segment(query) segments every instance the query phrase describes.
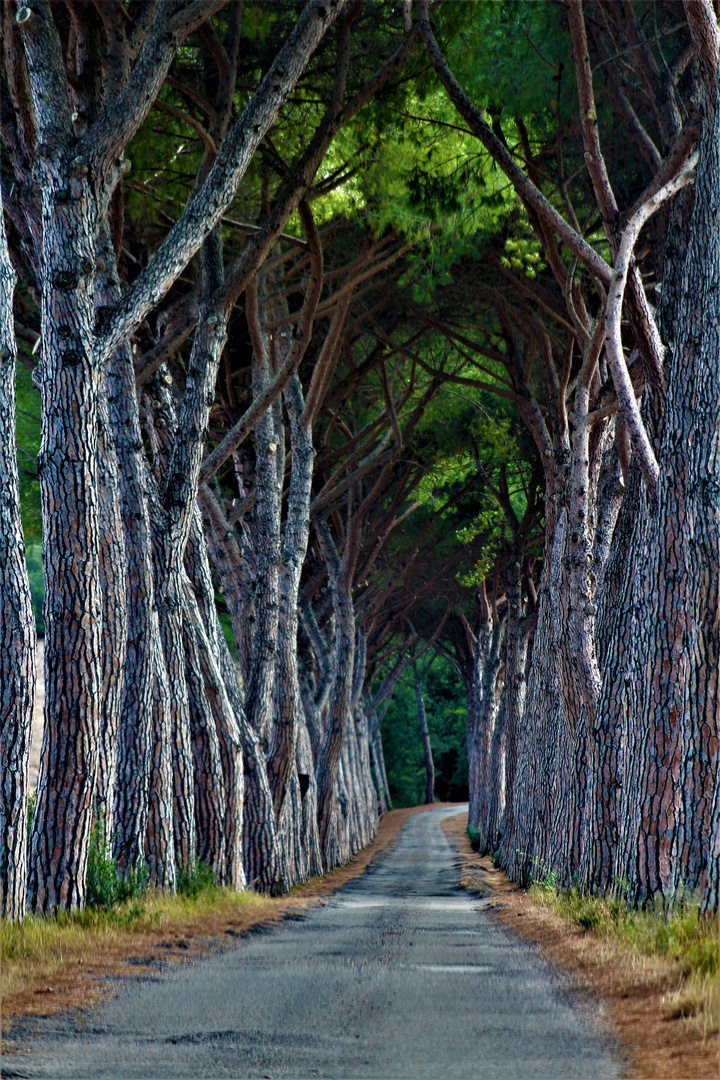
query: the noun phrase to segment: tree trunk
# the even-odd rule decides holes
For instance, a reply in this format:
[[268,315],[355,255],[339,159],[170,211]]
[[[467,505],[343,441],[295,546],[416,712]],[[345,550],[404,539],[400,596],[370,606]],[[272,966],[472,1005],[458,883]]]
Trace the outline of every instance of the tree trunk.
[[414,666],[414,687],[420,732],[423,746],[426,778],[424,802],[431,805],[434,801],[434,790],[435,774],[424,700],[422,692],[422,688],[416,666]]
[[98,446],[98,476],[100,503],[100,539],[101,561],[100,567],[103,611],[103,686],[97,787],[95,797],[95,816],[103,825],[104,835],[109,838],[113,836],[118,734],[124,683],[124,673],[127,642],[126,571],[126,556],[119,483],[118,466],[109,418],[106,387],[101,384],[99,405],[100,415]]
[[[186,617],[196,629],[200,663],[205,689],[215,722],[223,773],[226,807],[224,828],[225,834],[226,864],[221,874],[225,883],[236,890],[246,885],[243,864],[244,781],[242,737],[228,677],[237,683],[237,674],[230,658],[215,606],[214,593],[200,514],[196,511],[186,553],[186,563],[193,589],[186,589]],[[226,675],[223,671],[223,655],[227,660]]]
[[289,774],[295,765],[298,731],[302,711],[298,671],[298,598],[301,572],[307,549],[309,526],[309,514],[314,454],[311,429],[303,420],[303,397],[299,379],[295,374],[285,390],[291,429],[292,462],[287,512],[279,574],[279,628],[276,676],[276,705],[273,743],[269,755],[268,764],[278,820]]
[[[107,371],[100,385],[98,449],[98,476],[100,507],[101,578],[103,610],[103,688],[98,775],[95,803],[96,816],[103,824],[104,835],[111,840],[115,831],[114,824],[119,733],[123,702],[127,648],[127,564],[126,535],[124,527],[120,471],[108,398],[110,384]],[[95,287],[95,309],[97,314],[120,297],[119,285],[108,223],[104,221],[97,243],[97,273]]]
[[493,855],[497,852],[500,843],[502,824],[504,818],[506,805],[505,746],[505,720],[507,699],[503,690],[499,701],[491,737],[488,768],[490,780],[486,814],[485,845],[486,853]]
[[[249,885],[262,891],[271,891],[277,879],[277,838],[272,795],[268,779],[265,759],[259,738],[247,719],[244,708],[239,673],[236,669],[223,638],[219,636],[218,641],[222,674],[239,727],[244,759],[244,871]],[[236,589],[236,571],[239,565],[239,553],[234,535],[218,502],[206,486],[201,491],[201,501],[208,527],[207,536],[211,556],[235,627],[242,614],[235,607],[235,603],[243,603],[243,597]]]
[[173,893],[176,886],[176,875],[173,803],[172,711],[174,696],[170,686],[160,636],[158,630],[153,633],[154,669],[152,722],[150,736],[149,800],[145,852],[151,880],[160,888]]
[[335,618],[335,636],[332,660],[332,679],[327,720],[317,761],[318,811],[321,846],[327,869],[335,865],[332,859],[339,858],[345,844],[332,837],[333,830],[341,825],[338,813],[334,813],[336,798],[336,783],[348,726],[350,704],[352,695],[355,639],[354,610],[350,585],[342,571],[332,539],[324,522],[316,522],[316,530],[327,566]]
[[[628,561],[629,578],[624,583],[626,623],[622,634],[626,647],[619,664],[606,670],[600,708],[619,721],[622,787],[618,808],[618,847],[612,874],[625,883],[632,903],[659,894],[667,899],[710,886],[707,853],[713,842],[712,808],[717,775],[718,721],[718,639],[716,619],[718,600],[718,448],[716,422],[720,406],[720,299],[718,273],[717,222],[720,211],[720,123],[707,121],[701,143],[694,204],[681,282],[666,275],[663,291],[664,331],[670,342],[666,363],[668,388],[656,443],[660,474],[657,496],[636,519]],[[601,831],[594,836],[598,852],[605,847]],[[604,860],[595,858],[595,873],[605,869]]]
[[15,396],[16,346],[13,319],[13,298],[16,276],[9,258],[2,203],[0,194],[0,611],[2,615],[0,622],[0,916],[13,920],[24,918],[27,895],[27,831],[28,771],[35,684],[35,625],[26,562],[21,517],[15,429]]
[[183,622],[187,682],[194,767],[194,797],[197,856],[212,873],[220,884],[225,884],[226,853],[225,838],[226,807],[225,784],[218,736],[201,671],[196,629],[186,611]]
[[[500,781],[499,774],[492,771],[491,748],[497,713],[503,622],[493,616],[487,601],[483,584],[481,612],[469,677],[467,734],[469,771],[469,826],[478,832],[479,848],[482,852],[495,849],[489,833],[489,811],[494,789]],[[508,587],[508,603],[512,603],[512,590]],[[520,573],[511,569],[519,584]]]
[[42,321],[43,352],[40,373],[42,413],[42,443],[38,460],[44,535],[45,615],[45,727],[32,839],[30,898],[33,909],[49,914],[58,908],[71,910],[84,905],[86,872],[97,776],[102,692],[102,610],[98,484],[98,411],[102,370],[95,361],[94,302],[95,237],[97,226],[92,185],[53,158],[44,162],[42,201],[43,229]]
[[[268,408],[255,425],[256,475],[255,479],[256,507],[255,532],[257,576],[254,586],[254,627],[250,674],[247,687],[246,708],[248,719],[260,736],[263,745],[267,744],[268,730],[273,714],[273,692],[275,675],[279,606],[280,518],[281,502],[278,486],[278,455],[284,460],[281,435],[276,426],[273,411]],[[260,298],[254,286],[247,291],[246,300],[253,341],[252,381],[254,398],[260,397],[271,379],[267,337],[262,320],[265,287]]]
[[500,849],[502,866],[513,880],[524,884],[530,876],[541,876],[548,872],[545,852],[552,833],[551,812],[565,796],[564,786],[569,752],[558,663],[560,623],[559,590],[561,571],[560,563],[564,540],[562,527],[553,530],[551,521],[545,524],[549,531],[529,671],[527,665],[529,620],[522,619],[519,594],[509,602],[505,681],[505,721],[506,731],[505,782],[506,802]]
[[379,733],[371,741],[370,746],[373,772],[380,816],[384,815],[392,806],[388,789],[383,756],[381,739]]
[[[380,731],[380,723],[375,708],[373,706],[368,717],[369,741],[373,771],[380,815],[386,813],[392,806],[384,760],[384,756]],[[371,699],[366,693],[366,703],[371,704]]]
[[[130,345],[125,343],[112,355],[107,366],[108,409],[113,442],[117,456],[126,564],[126,585],[127,637],[118,727],[115,804],[113,826],[113,855],[121,869],[131,870],[145,859],[148,817],[152,723],[156,680],[156,650],[160,647],[153,576],[151,536],[147,491],[152,480],[145,462]],[[99,275],[97,302],[104,306],[117,302],[120,296],[120,286],[109,226],[104,222],[97,250],[103,266]]]

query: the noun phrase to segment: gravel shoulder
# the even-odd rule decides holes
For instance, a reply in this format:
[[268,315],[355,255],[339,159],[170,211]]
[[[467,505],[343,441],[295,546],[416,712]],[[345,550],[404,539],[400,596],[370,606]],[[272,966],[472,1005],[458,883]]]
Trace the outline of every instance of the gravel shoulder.
[[455,853],[441,827],[442,821],[460,810],[453,806],[411,816],[404,826],[398,843],[361,876],[312,906],[286,911],[283,923],[250,934],[234,947],[192,959],[187,964],[119,982],[113,999],[84,1011],[20,1020],[13,1029],[14,1050],[3,1061],[4,1076],[83,1078],[258,1077],[413,1078],[496,1078],[605,1080],[625,1075],[623,1060],[597,1002],[580,994],[534,949],[493,918],[486,899],[472,897],[459,888]]

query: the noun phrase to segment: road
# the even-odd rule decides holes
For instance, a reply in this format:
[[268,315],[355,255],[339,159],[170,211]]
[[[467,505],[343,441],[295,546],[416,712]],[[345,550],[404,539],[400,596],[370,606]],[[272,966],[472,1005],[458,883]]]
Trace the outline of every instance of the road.
[[597,1007],[579,998],[536,952],[482,910],[485,902],[458,890],[452,850],[441,828],[441,820],[455,808],[416,814],[406,824],[397,847],[361,877],[334,894],[325,904],[307,909],[267,932],[251,935],[235,947],[165,971],[156,977],[123,981],[116,996],[84,1015],[35,1019],[26,1029],[29,1053],[5,1058],[15,1075],[70,1080],[96,1078],[325,1078],[523,1080],[603,1080],[622,1075],[622,1061],[597,1022]]

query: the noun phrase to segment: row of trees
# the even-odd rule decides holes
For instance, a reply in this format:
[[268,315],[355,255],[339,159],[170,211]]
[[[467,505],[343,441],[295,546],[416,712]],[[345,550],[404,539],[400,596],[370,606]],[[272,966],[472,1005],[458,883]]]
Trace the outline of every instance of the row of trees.
[[[462,342],[476,362],[494,359],[534,446],[520,478],[501,463],[494,471],[477,454],[477,477],[505,520],[505,544],[493,577],[481,580],[475,621],[461,617],[447,645],[466,678],[472,826],[484,851],[497,852],[510,877],[522,882],[551,873],[590,890],[619,889],[635,904],[659,895],[670,901],[699,891],[708,909],[717,909],[720,862],[720,808],[717,780],[718,722],[718,583],[719,521],[717,279],[718,130],[717,101],[718,27],[710,4],[624,5],[569,0],[562,19],[568,58],[554,67],[556,128],[538,154],[515,116],[516,154],[511,153],[509,132],[490,108],[491,124],[452,72],[422,7],[419,26],[433,67],[460,116],[513,185],[547,266],[532,276],[488,258],[496,272],[482,275],[482,302],[492,310],[503,355],[476,337]],[[561,81],[570,64],[574,73],[572,112],[562,113]]]
[[[718,504],[715,237],[717,27],[710,3],[448,5],[430,17],[426,3],[275,2],[7,2],[3,8],[0,282],[0,565],[2,573],[0,883],[5,916],[83,906],[90,831],[102,819],[123,873],[146,861],[155,884],[172,890],[177,872],[200,857],[223,883],[277,891],[344,861],[370,839],[390,798],[379,727],[395,688],[413,678],[429,790],[433,767],[421,682],[436,654],[451,660],[467,688],[471,827],[517,881],[552,871],[592,889],[625,888],[633,901],[695,888],[718,905],[717,670]],[[43,529],[46,713],[41,768],[29,855],[26,850],[27,762],[34,683],[34,622],[24,558],[14,416],[16,344],[41,396],[42,440],[38,461]]]

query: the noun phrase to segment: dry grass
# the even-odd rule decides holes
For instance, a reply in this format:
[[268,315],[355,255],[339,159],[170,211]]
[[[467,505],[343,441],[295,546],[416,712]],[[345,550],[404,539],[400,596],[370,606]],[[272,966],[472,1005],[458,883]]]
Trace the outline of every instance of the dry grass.
[[669,913],[658,909],[631,911],[619,900],[584,896],[574,890],[559,890],[551,880],[531,886],[529,894],[533,902],[552,911],[582,929],[590,931],[592,937],[622,948],[627,964],[666,990],[669,1018],[685,1018],[705,1039],[720,1032],[720,999],[718,993],[718,977],[720,973],[720,928],[716,920],[702,917],[698,903],[690,902]]
[[109,909],[90,909],[71,915],[62,914],[51,919],[29,916],[24,922],[12,924],[0,920],[0,999],[3,1023],[14,1016],[53,1012],[92,1003],[108,991],[108,977],[137,973],[138,969],[162,961],[182,961],[199,953],[221,948],[259,925],[269,925],[285,917],[289,911],[322,902],[323,898],[365,871],[369,864],[395,843],[407,817],[428,807],[392,811],[383,817],[375,840],[343,867],[296,887],[283,897],[272,898],[249,892],[238,893],[211,885],[196,896],[168,896],[157,892]]
[[717,974],[711,974],[717,958],[718,930],[716,925],[699,922],[691,910],[674,920],[661,920],[657,913],[636,913],[621,919],[616,907],[602,912],[603,901],[587,901],[556,891],[550,883],[527,892],[511,884],[502,872],[472,850],[466,832],[467,818],[465,814],[447,820],[443,826],[459,854],[462,886],[491,900],[486,908],[499,921],[529,941],[539,945],[554,963],[577,976],[590,992],[601,999],[628,1056],[630,1075],[655,1080],[714,1080],[718,1075],[718,1023]]
[[106,962],[129,947],[134,951],[146,944],[156,946],[158,937],[176,936],[177,940],[183,940],[211,921],[222,919],[247,926],[274,914],[273,900],[251,893],[236,893],[216,887],[195,897],[169,896],[152,892],[140,902],[130,902],[109,910],[87,910],[75,915],[60,915],[51,919],[29,916],[21,923],[0,922],[0,954],[3,960],[0,975],[0,994],[6,1015],[17,997],[29,990],[45,994],[56,992],[52,982],[75,969]]

